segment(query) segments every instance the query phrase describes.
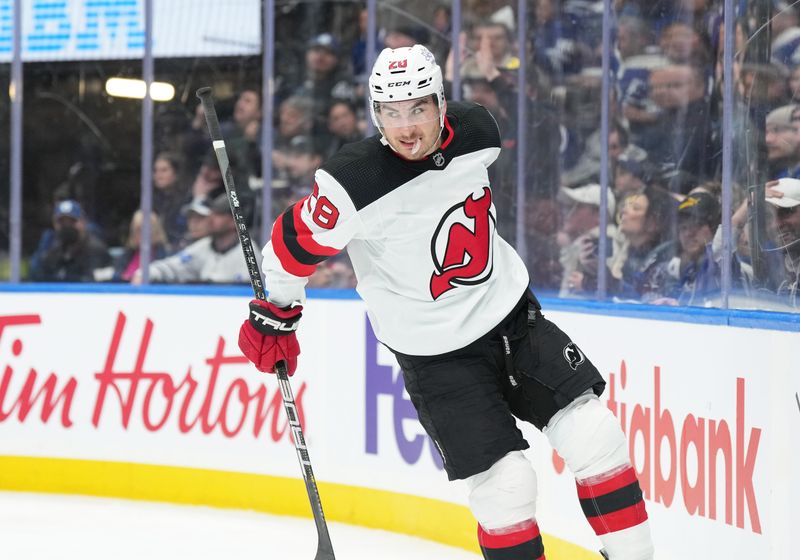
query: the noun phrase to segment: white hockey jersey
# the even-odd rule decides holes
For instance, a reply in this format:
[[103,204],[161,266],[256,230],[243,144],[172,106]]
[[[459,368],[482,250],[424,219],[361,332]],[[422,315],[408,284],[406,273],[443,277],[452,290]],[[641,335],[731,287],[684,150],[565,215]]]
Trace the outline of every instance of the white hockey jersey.
[[496,216],[487,170],[500,153],[500,138],[496,123],[486,109],[476,104],[452,102],[448,104],[442,147],[422,161],[406,161],[374,137],[344,147],[317,171],[313,193],[286,211],[274,224],[270,242],[263,248],[263,265],[270,301],[282,306],[304,298],[305,279],[314,272],[318,263],[347,247],[357,280],[357,290],[367,305],[369,317],[377,338],[391,349],[409,355],[436,355],[463,347],[489,331],[511,311],[530,282],[522,258],[496,233]]

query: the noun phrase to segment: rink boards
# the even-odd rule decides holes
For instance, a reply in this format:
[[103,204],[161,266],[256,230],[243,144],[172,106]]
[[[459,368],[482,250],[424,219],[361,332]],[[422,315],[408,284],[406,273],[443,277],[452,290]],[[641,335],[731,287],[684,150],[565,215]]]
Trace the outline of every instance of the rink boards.
[[[135,294],[122,290],[112,293],[0,292],[0,489],[93,494],[252,509],[290,515],[311,516],[275,379],[255,371],[238,352],[236,338],[249,298],[245,290]],[[792,558],[793,505],[800,502],[800,440],[800,333],[740,326],[713,314],[690,324],[655,314],[623,317],[561,309],[545,312],[568,332],[609,381],[604,398],[630,437],[632,454],[648,503],[659,560],[698,558]],[[299,336],[303,354],[292,383],[328,519],[407,533],[474,550],[475,523],[467,509],[463,484],[447,482],[436,451],[419,425],[392,355],[374,339],[362,302],[348,292],[335,294],[335,299],[313,298],[306,307]],[[597,541],[580,512],[572,478],[540,434],[524,427],[539,478],[539,515],[549,559],[596,558]]]

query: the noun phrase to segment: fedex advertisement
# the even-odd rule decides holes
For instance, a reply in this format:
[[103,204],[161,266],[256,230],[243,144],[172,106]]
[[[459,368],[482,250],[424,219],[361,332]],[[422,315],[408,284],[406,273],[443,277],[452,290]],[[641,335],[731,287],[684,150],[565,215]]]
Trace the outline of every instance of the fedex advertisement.
[[[0,293],[0,468],[0,489],[22,489],[22,474],[8,465],[25,465],[25,489],[60,491],[51,480],[38,486],[34,470],[77,460],[83,465],[154,465],[194,472],[242,473],[276,481],[302,478],[276,378],[256,371],[240,353],[235,340],[249,300],[248,293],[220,295],[209,294],[63,293]],[[800,502],[800,441],[800,347],[797,333],[545,310],[599,367],[608,383],[603,399],[628,436],[631,457],[641,482],[660,560],[758,557],[780,560],[793,557],[793,505]],[[441,529],[464,535],[466,548],[475,533],[462,482],[448,483],[436,447],[419,424],[394,356],[376,340],[360,299],[309,299],[298,335],[302,350],[298,371],[290,381],[328,519],[357,523],[353,503],[365,494],[382,508],[371,525],[415,533],[403,520],[443,506],[456,513]],[[543,436],[530,426],[522,426],[539,479],[538,517],[550,552],[547,536],[583,547],[587,558],[595,558],[598,542],[579,509],[573,477]],[[182,492],[202,494],[188,482]],[[87,480],[87,492],[103,494]],[[72,475],[62,472],[66,489]],[[284,512],[276,502],[267,509]]]

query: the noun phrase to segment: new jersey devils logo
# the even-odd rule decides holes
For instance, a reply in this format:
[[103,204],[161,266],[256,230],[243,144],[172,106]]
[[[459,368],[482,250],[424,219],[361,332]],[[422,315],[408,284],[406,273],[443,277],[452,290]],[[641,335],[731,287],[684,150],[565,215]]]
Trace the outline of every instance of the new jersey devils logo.
[[495,218],[491,213],[491,190],[484,186],[482,195],[477,199],[472,195],[468,196],[465,201],[454,206],[447,211],[436,228],[431,244],[431,251],[435,269],[430,282],[430,291],[434,300],[446,292],[460,285],[473,285],[482,283],[490,277],[492,272],[492,241],[495,230]]
[[573,371],[585,361],[585,357],[581,350],[573,342],[569,342],[564,348],[562,353],[565,359]]

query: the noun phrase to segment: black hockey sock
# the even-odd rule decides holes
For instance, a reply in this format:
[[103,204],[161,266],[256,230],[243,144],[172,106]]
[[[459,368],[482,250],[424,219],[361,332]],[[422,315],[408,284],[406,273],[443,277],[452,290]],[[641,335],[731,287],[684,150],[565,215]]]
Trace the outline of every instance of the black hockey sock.
[[545,560],[544,548],[538,525],[534,520],[511,528],[506,532],[493,531],[489,532],[485,531],[482,526],[478,524],[478,540],[485,560]]

